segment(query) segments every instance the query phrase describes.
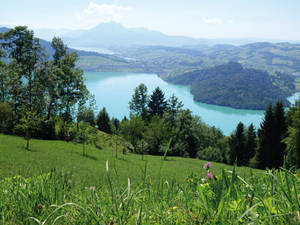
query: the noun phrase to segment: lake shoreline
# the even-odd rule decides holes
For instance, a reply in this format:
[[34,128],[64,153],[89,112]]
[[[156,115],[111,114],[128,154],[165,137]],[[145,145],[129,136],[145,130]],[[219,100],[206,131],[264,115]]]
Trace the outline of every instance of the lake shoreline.
[[99,110],[105,106],[111,118],[114,117],[121,120],[125,116],[129,117],[129,109],[128,104],[131,99],[134,90],[140,83],[144,83],[148,88],[148,96],[158,86],[162,89],[165,94],[165,97],[168,98],[173,94],[179,98],[179,100],[183,102],[184,108],[188,108],[192,111],[194,115],[198,115],[202,121],[211,126],[214,126],[222,131],[226,135],[230,135],[234,130],[239,122],[243,122],[248,127],[252,122],[257,129],[261,124],[264,114],[264,110],[258,110],[236,109],[229,107],[201,103],[194,101],[192,94],[190,92],[189,86],[183,85],[175,85],[165,81],[156,74],[152,73],[115,72],[89,72],[85,71],[84,74],[85,82],[89,91],[95,95],[95,99]]

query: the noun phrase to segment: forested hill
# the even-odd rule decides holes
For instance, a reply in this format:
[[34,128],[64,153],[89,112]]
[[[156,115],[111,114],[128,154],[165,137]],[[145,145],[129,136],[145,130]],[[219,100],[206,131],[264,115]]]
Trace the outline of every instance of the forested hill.
[[169,78],[170,82],[178,84],[191,85],[191,92],[194,96],[194,100],[204,103],[228,106],[235,108],[261,110],[265,109],[269,103],[274,103],[280,99],[286,107],[291,104],[285,99],[293,93],[295,89],[294,84],[294,76],[278,73],[274,75],[259,70],[243,68],[239,63],[231,62],[226,64],[208,69],[195,71],[186,73],[177,77]]

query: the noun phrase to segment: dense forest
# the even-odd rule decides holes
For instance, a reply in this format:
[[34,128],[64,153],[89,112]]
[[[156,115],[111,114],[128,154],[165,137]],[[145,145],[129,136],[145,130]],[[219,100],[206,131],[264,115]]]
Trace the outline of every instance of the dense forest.
[[[127,150],[143,155],[145,154],[162,155],[166,161],[169,155],[197,158],[232,164],[262,168],[280,168],[285,162],[286,166],[300,168],[300,119],[300,104],[298,103],[285,112],[282,102],[277,102],[274,107],[270,104],[266,111],[264,120],[257,132],[251,124],[248,128],[240,123],[230,137],[224,136],[221,131],[204,123],[188,109],[183,109],[183,105],[175,95],[167,99],[159,87],[149,94],[147,88],[143,83],[136,88],[129,104],[130,116],[121,120],[110,118],[104,107],[96,116],[95,107],[95,101],[85,86],[82,75],[82,70],[76,67],[77,53],[68,50],[60,38],[53,38],[51,45],[53,52],[52,57],[47,57],[37,38],[25,27],[17,27],[1,34],[1,53],[8,61],[0,61],[0,132],[8,134],[23,135],[27,141],[27,149],[31,148],[29,144],[31,137],[45,139],[58,139],[78,142],[84,144],[95,144],[96,133],[101,131],[110,134],[118,135],[128,142]],[[243,70],[238,64],[228,64]],[[230,68],[226,73],[232,73]],[[249,73],[254,70],[247,70]]]
[[285,107],[291,104],[285,99],[295,91],[294,82],[294,76],[283,74],[270,75],[269,73],[253,69],[244,69],[239,63],[231,62],[230,63],[203,70],[185,73],[179,76],[169,78],[168,81],[178,84],[191,85],[191,92],[194,96],[194,100],[204,103],[234,107],[232,108],[263,110],[266,108],[269,103],[274,103],[278,101],[282,101]]

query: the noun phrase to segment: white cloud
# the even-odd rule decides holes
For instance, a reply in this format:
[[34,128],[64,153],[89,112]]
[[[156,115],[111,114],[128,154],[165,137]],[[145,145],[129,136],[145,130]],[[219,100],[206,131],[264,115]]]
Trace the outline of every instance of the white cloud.
[[202,21],[203,22],[207,24],[215,24],[220,25],[224,24],[224,21],[218,18],[203,18]]
[[80,24],[86,27],[91,27],[96,25],[100,23],[113,21],[117,22],[121,22],[122,18],[128,14],[132,9],[133,8],[121,6],[108,4],[97,4],[93,2],[90,2],[88,6],[78,15],[78,19]]

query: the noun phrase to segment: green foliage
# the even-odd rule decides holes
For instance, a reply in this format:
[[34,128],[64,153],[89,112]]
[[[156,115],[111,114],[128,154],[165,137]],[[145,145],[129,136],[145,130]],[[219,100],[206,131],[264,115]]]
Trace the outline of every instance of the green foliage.
[[142,116],[143,119],[145,119],[147,115],[147,106],[149,97],[147,95],[147,88],[144,84],[140,84],[135,90],[131,100],[129,103],[129,105],[130,113],[135,116]]
[[123,120],[120,127],[120,132],[124,139],[131,143],[134,148],[134,149],[136,152],[137,142],[143,138],[143,134],[145,130],[145,124],[141,117],[138,116],[136,117],[131,116],[130,120]]
[[119,133],[120,125],[120,121],[116,118],[112,118],[111,121],[113,128],[113,133],[118,134]]
[[285,113],[281,102],[278,102],[273,108],[271,103],[265,113],[265,117],[258,132],[259,142],[259,146],[256,159],[259,165],[259,168],[278,168],[283,166],[283,161],[285,149],[285,145],[283,142],[283,140],[286,135],[286,128]]
[[247,130],[247,138],[246,147],[248,155],[248,161],[255,156],[257,144],[256,138],[256,134],[255,129],[252,123],[251,123]]
[[177,77],[171,78],[169,80],[174,83],[191,85],[191,92],[194,96],[195,100],[200,102],[217,105],[228,106],[235,108],[248,109],[265,109],[269,103],[274,103],[278,101],[283,101],[284,105],[288,106],[290,103],[285,99],[293,93],[295,89],[292,87],[287,87],[289,84],[294,82],[294,78],[286,75],[287,82],[279,80],[283,79],[284,75],[277,76],[273,76],[265,72],[253,69],[244,69],[239,63],[231,62],[230,63],[204,70],[189,72]]
[[136,153],[141,154],[142,158],[143,161],[144,159],[144,153],[145,155],[148,151],[148,143],[143,139],[139,140],[138,140],[136,144],[136,150],[135,148]]
[[149,153],[154,155],[163,154],[164,152],[164,148],[167,143],[169,139],[169,134],[166,126],[164,120],[157,116],[154,116],[149,123],[146,128],[144,134],[144,138],[145,140],[148,144],[148,149]]
[[41,118],[36,114],[38,113],[27,111],[29,112],[25,112],[24,117],[21,118],[20,123],[15,126],[14,129],[17,131],[21,131],[24,135],[25,140],[27,141],[26,148],[28,151],[29,149],[29,143],[33,132],[37,130],[39,127],[41,123]]
[[264,169],[272,164],[271,163],[271,159],[270,157],[272,153],[273,147],[273,142],[274,140],[272,135],[273,133],[273,123],[274,119],[273,116],[272,105],[270,104],[265,113],[265,116],[260,128],[258,131],[259,143],[259,148],[257,154],[258,167]]
[[[22,26],[20,26],[9,30],[1,35],[0,45],[1,51],[5,50],[7,57],[6,63],[0,61],[0,101],[11,106],[12,110],[11,117],[14,125],[17,129],[19,123],[21,128],[25,122],[20,119],[27,116],[23,112],[35,113],[37,118],[41,120],[40,126],[35,130],[39,130],[33,135],[36,137],[54,139],[55,123],[54,121],[59,115],[69,124],[73,119],[75,107],[83,105],[88,97],[88,92],[84,84],[81,71],[76,66],[77,57],[76,53],[70,53],[67,48],[59,38],[54,38],[52,44],[54,55],[52,59],[47,58],[45,52],[42,48],[38,39],[34,37],[33,32]],[[7,128],[5,132],[11,132]]]
[[177,97],[174,95],[172,95],[167,101],[167,106],[165,111],[164,116],[166,123],[168,123],[168,127],[170,127],[170,129],[174,129],[178,120],[178,115],[180,110],[182,110],[183,105],[181,101],[179,101]]
[[283,140],[286,145],[286,154],[287,166],[291,167],[300,168],[300,103],[298,100],[296,104],[296,105],[289,110],[288,115],[288,120],[289,128],[288,126],[287,137]]
[[223,158],[222,154],[221,149],[215,147],[209,146],[197,152],[197,158],[204,160],[212,161],[217,162],[223,162]]
[[272,167],[275,168],[279,168],[283,166],[284,156],[284,154],[286,146],[283,140],[286,136],[287,132],[286,117],[282,102],[277,102],[273,110],[274,118],[274,126],[273,130],[274,134],[274,144],[272,158]]
[[149,111],[150,117],[156,116],[160,116],[161,117],[164,113],[167,106],[167,103],[165,99],[164,94],[160,88],[158,86],[153,92],[151,96],[150,97],[148,104]]
[[111,124],[109,116],[104,106],[102,110],[101,110],[97,116],[96,122],[98,129],[109,134],[113,133],[112,132]]
[[12,118],[12,109],[10,105],[9,104],[0,102],[0,133],[9,133],[11,131],[13,123]]
[[84,106],[80,106],[78,110],[77,117],[77,121],[80,122],[86,122],[90,124],[91,126],[95,126],[95,116],[94,111],[90,108],[88,108]]
[[97,140],[97,132],[96,128],[92,127],[88,122],[81,122],[78,124],[78,128],[77,137],[78,142],[82,144],[83,156],[87,156],[86,149],[86,145],[89,144],[94,144]]
[[246,141],[246,140],[243,122],[242,124],[241,121],[237,126],[236,131],[231,135],[230,144],[230,150],[231,148],[230,157],[230,161],[232,165],[233,165],[236,161],[237,165],[241,166],[242,165],[247,166],[249,162],[249,152],[247,152]]

